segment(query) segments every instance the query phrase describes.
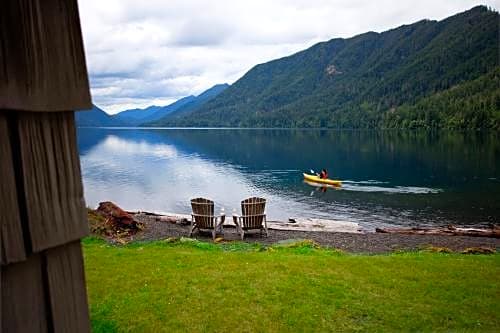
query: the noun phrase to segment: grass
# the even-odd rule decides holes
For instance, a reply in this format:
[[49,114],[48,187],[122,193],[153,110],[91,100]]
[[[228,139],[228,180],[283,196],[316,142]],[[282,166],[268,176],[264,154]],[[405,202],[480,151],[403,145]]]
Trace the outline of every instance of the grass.
[[131,244],[118,247],[109,245],[97,239],[89,238],[84,241],[85,265],[93,332],[100,332],[288,332],[363,331],[468,331],[488,332],[500,331],[500,255],[470,255],[416,252],[385,255],[351,255],[331,250],[318,249],[307,242],[298,246],[287,245],[269,249],[243,243],[217,245],[198,242],[155,242]]

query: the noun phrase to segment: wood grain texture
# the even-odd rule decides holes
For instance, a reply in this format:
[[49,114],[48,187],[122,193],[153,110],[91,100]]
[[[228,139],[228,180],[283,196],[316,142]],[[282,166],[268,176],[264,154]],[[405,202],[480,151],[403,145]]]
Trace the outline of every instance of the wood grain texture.
[[83,258],[81,246],[79,241],[51,249],[46,252],[47,272],[47,277],[53,323],[54,332],[90,332],[89,316],[83,264]]
[[36,113],[28,112],[18,113],[18,127],[22,164],[22,171],[26,203],[27,215],[33,253],[80,239],[88,234],[85,206],[79,159],[77,151],[76,133],[73,112]]
[[19,263],[3,266],[1,270],[1,301],[2,305],[1,310],[1,332],[47,332],[50,325],[47,321],[48,312],[44,295],[44,287],[42,269],[42,263],[40,255],[33,255],[26,261]]
[[77,4],[77,0],[1,0],[0,5],[0,231],[0,332],[90,332],[80,238],[88,234],[74,119],[74,112],[66,110],[90,109],[91,101]]
[[91,108],[91,101],[77,4],[77,0],[1,0],[0,5],[0,108],[21,110],[40,111],[59,111]]
[[11,147],[7,122],[7,116],[5,111],[0,111],[0,210],[0,243],[0,253],[1,265],[26,260],[26,255],[17,198],[17,193]]

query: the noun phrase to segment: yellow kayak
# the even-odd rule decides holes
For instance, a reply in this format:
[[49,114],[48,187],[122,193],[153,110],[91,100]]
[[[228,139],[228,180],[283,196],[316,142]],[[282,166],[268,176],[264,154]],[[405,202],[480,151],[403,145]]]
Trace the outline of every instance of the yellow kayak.
[[317,183],[327,184],[335,186],[341,186],[342,182],[339,180],[326,179],[322,179],[315,175],[312,175],[304,173],[303,174],[305,180]]

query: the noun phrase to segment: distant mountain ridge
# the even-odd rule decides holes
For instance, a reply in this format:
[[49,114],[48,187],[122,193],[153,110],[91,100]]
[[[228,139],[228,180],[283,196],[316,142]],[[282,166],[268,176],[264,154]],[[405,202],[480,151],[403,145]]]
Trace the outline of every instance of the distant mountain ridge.
[[161,126],[167,123],[171,119],[181,117],[192,112],[196,110],[204,104],[217,96],[229,87],[228,83],[216,85],[209,89],[204,92],[175,110],[166,115],[161,118],[157,118],[157,120],[142,124],[145,126]]
[[[162,126],[298,127],[365,128],[500,128],[499,45],[498,13],[482,5],[440,21],[424,20],[380,33],[370,32],[346,39],[339,38],[317,44],[293,55],[255,66],[241,78],[222,93],[191,112],[162,119]],[[470,96],[471,90],[476,92],[474,96]]]
[[180,99],[166,106],[152,106],[142,109],[134,109],[126,110],[114,115],[110,115],[98,107],[94,105],[92,109],[88,110],[75,112],[75,119],[77,126],[84,127],[113,127],[136,126],[161,126],[163,119],[171,114],[176,116],[193,111],[216,96],[229,87],[227,83],[222,84],[218,84],[205,91],[197,96],[191,95]]
[[153,106],[143,109],[135,109],[123,111],[113,116],[113,118],[130,126],[162,126],[164,119],[168,119],[171,115],[179,116],[180,114],[189,113],[215,97],[230,86],[226,83],[224,84],[218,84],[208,89],[197,96],[190,95],[180,99],[166,106]]
[[196,99],[196,97],[191,95],[186,97],[185,97],[178,100],[173,103],[163,107],[159,106],[151,106],[144,109],[135,109],[123,111],[113,116],[113,118],[125,123],[131,126],[138,126],[142,124],[154,121],[160,119],[164,117],[170,113],[175,111]]
[[106,127],[123,126],[127,125],[119,120],[115,119],[100,108],[95,105],[93,105],[92,109],[84,111],[79,111],[75,112],[75,121],[77,126],[82,127]]

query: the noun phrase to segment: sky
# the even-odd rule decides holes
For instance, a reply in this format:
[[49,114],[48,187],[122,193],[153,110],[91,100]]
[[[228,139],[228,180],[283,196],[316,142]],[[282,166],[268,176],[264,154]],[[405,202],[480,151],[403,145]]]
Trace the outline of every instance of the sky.
[[481,2],[470,0],[254,0],[220,0],[214,1],[186,0],[78,0],[93,102],[110,114],[133,108],[142,108],[152,105],[167,105],[184,96],[198,94],[218,83],[234,83],[255,65],[292,54],[309,47],[318,42],[338,38],[347,38],[369,31],[380,32],[424,19],[439,20],[481,4],[489,6],[499,11],[499,0],[485,0]]

